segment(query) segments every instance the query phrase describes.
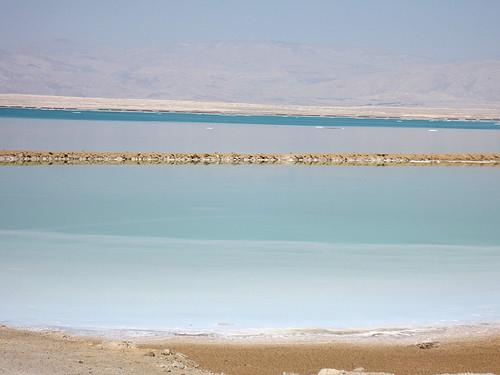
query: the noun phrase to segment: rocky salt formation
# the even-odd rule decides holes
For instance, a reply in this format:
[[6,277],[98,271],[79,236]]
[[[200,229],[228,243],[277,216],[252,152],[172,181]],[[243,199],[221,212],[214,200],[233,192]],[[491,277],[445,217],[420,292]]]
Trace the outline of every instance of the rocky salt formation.
[[394,374],[382,372],[365,372],[363,368],[357,368],[351,371],[332,369],[323,369],[317,374],[320,375],[361,375],[359,374],[368,375],[394,375]]
[[0,152],[0,164],[6,165],[27,164],[42,164],[46,165],[55,164],[168,164],[176,165],[189,164],[233,164],[238,165],[242,164],[311,165],[374,165],[378,166],[403,165],[481,165],[496,166],[500,165],[500,153],[438,154],[358,153],[331,153],[313,154],[301,153],[279,154],[251,154],[229,153],[175,153],[141,152],[137,153],[127,152],[65,152],[4,150]]
[[[380,372],[367,372],[362,368],[357,368],[351,371],[332,369],[322,369],[317,375],[396,375],[392,373]],[[436,374],[439,375],[496,375],[491,373],[466,373],[450,374]],[[294,375],[292,374],[288,374],[284,373],[283,375]]]

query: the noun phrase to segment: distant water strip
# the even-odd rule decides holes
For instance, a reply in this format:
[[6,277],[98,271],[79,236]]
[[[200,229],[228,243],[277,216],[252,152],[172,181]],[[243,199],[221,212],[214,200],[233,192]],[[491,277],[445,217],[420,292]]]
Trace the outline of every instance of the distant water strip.
[[295,116],[273,115],[241,115],[167,112],[161,111],[125,111],[93,110],[49,109],[27,108],[0,108],[0,118],[58,119],[73,120],[118,121],[176,122],[197,123],[242,124],[264,124],[270,126],[277,125],[325,127],[374,127],[407,128],[452,129],[467,129],[500,130],[500,125],[499,121],[461,120],[457,119],[439,120],[416,119],[351,117]]

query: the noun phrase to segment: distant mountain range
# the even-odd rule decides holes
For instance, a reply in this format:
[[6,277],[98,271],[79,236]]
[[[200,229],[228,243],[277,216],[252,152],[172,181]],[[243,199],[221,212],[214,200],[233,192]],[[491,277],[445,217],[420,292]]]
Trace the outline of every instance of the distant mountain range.
[[333,47],[272,42],[240,42],[184,43],[168,45],[160,49],[128,50],[117,50],[78,47],[66,40],[57,40],[47,48],[0,50],[0,92],[91,97],[112,97],[262,103],[273,104],[329,105],[438,106],[500,106],[500,60],[437,62],[425,58],[368,52],[338,50]]

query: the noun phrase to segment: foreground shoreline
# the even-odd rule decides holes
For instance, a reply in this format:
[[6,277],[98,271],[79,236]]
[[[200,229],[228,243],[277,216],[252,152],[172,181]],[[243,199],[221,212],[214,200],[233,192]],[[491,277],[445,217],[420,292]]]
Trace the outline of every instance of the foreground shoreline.
[[393,107],[371,106],[345,106],[347,107],[256,104],[250,103],[208,102],[183,100],[163,100],[141,99],[111,98],[91,98],[59,96],[18,94],[0,94],[0,108],[52,109],[65,110],[114,111],[147,112],[196,113],[205,114],[244,115],[307,116],[343,117],[358,118],[384,118],[407,119],[485,121],[500,121],[500,107],[448,108],[438,107],[434,108],[426,107]]
[[51,165],[55,164],[78,165],[94,165],[99,164],[122,165],[152,164],[179,165],[191,164],[198,165],[321,165],[376,166],[500,166],[500,153],[471,153],[427,154],[371,153],[323,153],[319,154],[297,153],[277,154],[205,153],[134,152],[47,151],[7,150],[0,150],[0,165]]
[[322,368],[352,369],[362,367],[369,371],[377,371],[405,375],[457,373],[473,372],[480,373],[500,373],[500,332],[497,326],[480,326],[449,334],[405,336],[391,338],[376,336],[359,340],[346,339],[318,341],[244,341],[212,340],[180,337],[173,339],[112,340],[101,337],[75,335],[62,331],[31,331],[0,326],[0,369],[12,373],[63,374],[69,373],[80,374],[96,373],[113,374],[133,373],[152,374],[168,373],[192,375],[207,375],[214,372],[232,375],[280,375],[284,372],[306,375],[315,374]]

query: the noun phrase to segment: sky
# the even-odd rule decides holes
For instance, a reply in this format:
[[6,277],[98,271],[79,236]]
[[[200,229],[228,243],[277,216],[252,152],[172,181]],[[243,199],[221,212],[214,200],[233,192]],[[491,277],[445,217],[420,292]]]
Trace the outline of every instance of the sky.
[[169,43],[216,41],[277,41],[308,44],[323,44],[342,49],[377,50],[443,60],[488,59],[500,58],[500,0],[323,0],[254,0],[250,1],[226,0],[72,0],[0,0],[0,48],[35,46],[43,48],[59,38],[102,48],[119,47],[132,48],[149,47],[158,48]]

